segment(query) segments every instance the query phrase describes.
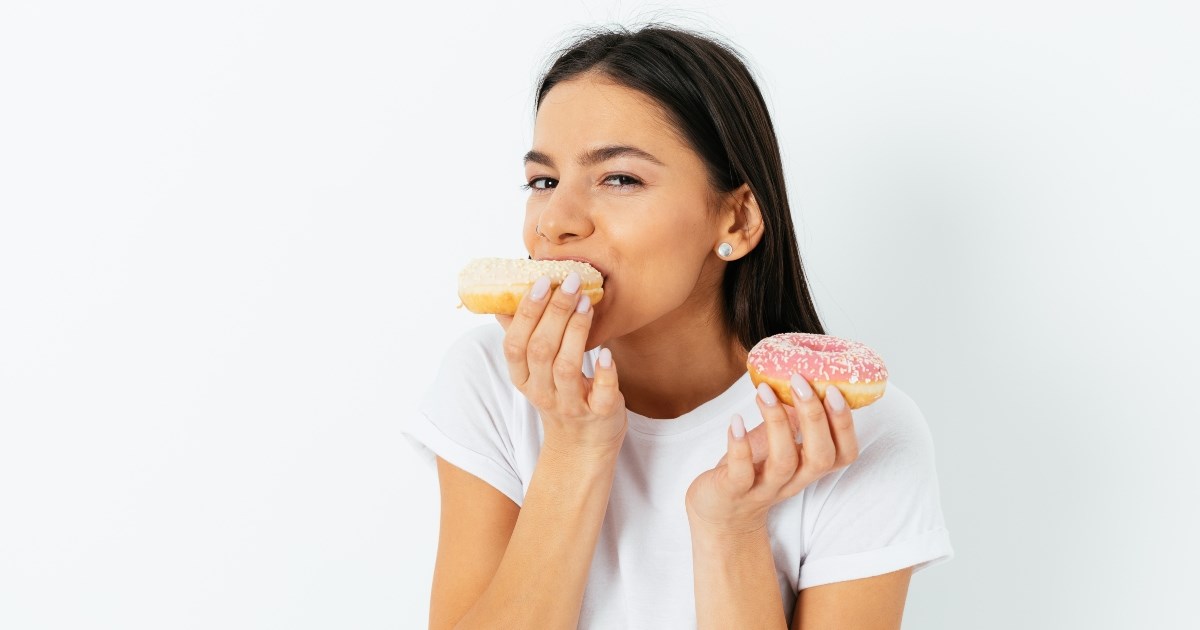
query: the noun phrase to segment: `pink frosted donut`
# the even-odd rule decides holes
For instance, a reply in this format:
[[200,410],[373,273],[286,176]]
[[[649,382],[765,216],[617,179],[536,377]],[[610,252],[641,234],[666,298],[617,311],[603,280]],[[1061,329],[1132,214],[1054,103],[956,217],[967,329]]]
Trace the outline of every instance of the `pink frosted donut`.
[[806,333],[781,333],[762,339],[749,352],[747,366],[755,386],[765,381],[785,404],[793,405],[790,377],[793,373],[799,374],[809,382],[819,397],[824,400],[826,386],[836,386],[852,409],[866,406],[882,396],[886,387],[888,372],[881,357],[865,344],[832,336]]

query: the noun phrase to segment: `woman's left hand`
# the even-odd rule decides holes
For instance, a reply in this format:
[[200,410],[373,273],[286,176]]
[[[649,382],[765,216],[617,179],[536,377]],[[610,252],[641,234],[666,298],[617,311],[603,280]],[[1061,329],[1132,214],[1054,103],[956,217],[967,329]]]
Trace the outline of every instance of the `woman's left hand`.
[[[766,383],[760,383],[756,399],[764,421],[749,434],[745,433],[743,419],[735,415],[727,434],[727,452],[713,469],[707,470],[694,480],[686,494],[685,502],[691,527],[703,527],[720,534],[743,534],[764,528],[769,507],[797,494],[812,482],[832,471],[851,464],[858,457],[858,446],[851,413],[837,387],[827,386],[823,402],[802,377],[795,375],[791,379],[794,407],[781,403]],[[804,443],[796,444],[797,427]]]

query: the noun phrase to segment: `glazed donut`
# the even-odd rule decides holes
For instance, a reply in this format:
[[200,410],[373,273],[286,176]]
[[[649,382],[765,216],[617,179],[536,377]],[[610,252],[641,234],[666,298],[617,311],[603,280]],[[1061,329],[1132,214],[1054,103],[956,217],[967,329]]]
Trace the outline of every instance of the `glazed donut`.
[[831,336],[807,333],[781,333],[762,339],[749,352],[747,366],[755,387],[766,381],[782,402],[793,405],[790,377],[792,373],[799,374],[809,382],[819,398],[824,401],[826,387],[835,386],[843,395],[849,408],[856,409],[870,404],[882,396],[885,390],[888,372],[880,356],[863,343]]
[[480,258],[470,261],[460,272],[458,278],[458,292],[461,302],[460,307],[464,306],[473,313],[514,315],[521,299],[539,277],[545,275],[551,279],[551,290],[560,285],[572,270],[580,275],[582,293],[588,295],[593,304],[600,302],[603,296],[603,278],[600,272],[588,263],[571,260],[541,260],[494,258]]

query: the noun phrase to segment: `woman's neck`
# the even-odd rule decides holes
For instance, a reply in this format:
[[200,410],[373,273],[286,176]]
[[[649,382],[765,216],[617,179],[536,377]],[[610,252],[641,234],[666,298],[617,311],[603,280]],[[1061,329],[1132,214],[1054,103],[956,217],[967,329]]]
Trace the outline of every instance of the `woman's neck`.
[[720,317],[711,315],[711,311],[686,305],[636,332],[609,341],[606,345],[612,353],[618,372],[619,384],[627,409],[648,418],[673,419],[683,415],[723,393],[746,372],[746,360],[748,352],[731,332],[726,330]]

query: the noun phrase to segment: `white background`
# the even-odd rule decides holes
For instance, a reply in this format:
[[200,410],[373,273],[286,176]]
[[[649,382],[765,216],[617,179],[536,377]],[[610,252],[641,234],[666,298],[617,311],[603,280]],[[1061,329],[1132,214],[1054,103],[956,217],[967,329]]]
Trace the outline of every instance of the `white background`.
[[957,558],[914,577],[906,612],[906,628],[1193,628],[1197,517],[1197,353],[1200,61],[1194,2],[1011,2],[711,2],[670,9],[627,2],[452,3],[348,2],[62,3],[5,1],[0,24],[0,628],[424,628],[439,519],[436,475],[417,460],[398,432],[453,338],[488,319],[456,310],[456,271],[473,256],[523,256],[520,156],[530,147],[533,83],[553,47],[577,25],[656,18],[718,32],[747,53],[767,95],[783,151],[801,250],[827,330],[874,346],[925,413],[934,436],[945,512]]

